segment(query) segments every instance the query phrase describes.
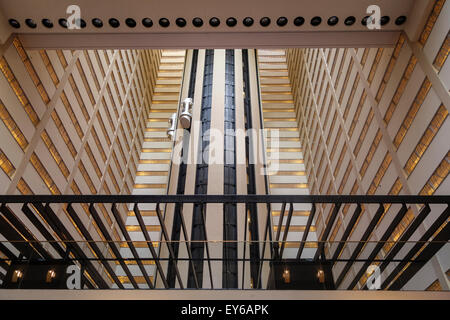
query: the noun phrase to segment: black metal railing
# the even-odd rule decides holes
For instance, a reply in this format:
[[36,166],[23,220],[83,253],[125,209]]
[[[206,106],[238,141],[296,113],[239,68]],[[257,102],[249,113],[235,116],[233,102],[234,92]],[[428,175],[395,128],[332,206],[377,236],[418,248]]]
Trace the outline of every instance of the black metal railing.
[[[209,275],[209,288],[220,288],[214,267],[228,259],[249,265],[259,264],[258,277],[250,279],[257,289],[300,289],[304,288],[343,289],[367,289],[368,267],[376,264],[381,274],[380,289],[398,290],[404,287],[424,265],[438,253],[450,240],[449,211],[450,196],[345,196],[331,195],[327,196],[261,195],[169,195],[165,196],[121,195],[0,195],[0,233],[4,240],[0,242],[0,279],[4,288],[22,286],[35,286],[52,287],[35,282],[21,282],[17,276],[26,269],[29,275],[37,275],[50,266],[77,265],[81,271],[83,288],[169,288],[167,280],[168,262],[175,268],[178,289],[187,287],[187,271],[190,267],[195,272],[196,263],[206,263]],[[161,207],[169,203],[193,204],[202,208],[202,225],[207,235],[206,219],[212,219],[215,212],[207,209],[207,205],[215,203],[240,204],[279,204],[281,208],[276,224],[271,211],[262,212],[260,230],[265,230],[264,239],[237,239],[236,244],[242,253],[252,245],[260,247],[260,255],[256,258],[251,256],[223,257],[223,241],[209,237],[201,241],[207,253],[200,261],[193,256],[191,248],[197,241],[190,240],[183,210],[181,220],[183,239],[177,242],[184,251],[177,256],[172,252],[173,245]],[[154,204],[153,214],[157,219],[157,233],[148,230],[141,207],[146,204]],[[292,225],[296,217],[295,204],[311,204],[306,224]],[[127,214],[122,203],[136,219],[138,225],[130,231],[124,220]],[[309,277],[315,270],[325,271],[325,279]],[[200,289],[199,282],[195,278],[194,287]],[[240,278],[246,276],[244,267]],[[220,214],[217,221],[222,221]]]

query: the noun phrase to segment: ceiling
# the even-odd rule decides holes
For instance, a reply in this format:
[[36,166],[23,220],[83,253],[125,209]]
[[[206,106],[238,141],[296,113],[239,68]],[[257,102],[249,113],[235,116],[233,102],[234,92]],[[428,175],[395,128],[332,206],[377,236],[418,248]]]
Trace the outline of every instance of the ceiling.
[[[426,0],[281,0],[274,1],[260,0],[192,0],[188,1],[172,0],[94,0],[0,0],[0,16],[3,28],[20,36],[26,47],[33,48],[104,48],[125,47],[150,48],[235,47],[306,47],[389,46],[394,43],[399,32],[418,20],[412,18],[416,7],[432,1]],[[381,16],[388,16],[391,20],[379,30],[370,30],[360,22],[367,14],[367,7],[374,4],[381,8]],[[86,23],[86,27],[79,30],[69,30],[59,25],[58,20],[70,16],[66,12],[67,6],[77,4],[81,10],[81,17]],[[94,27],[92,20],[96,18],[100,19],[104,25],[100,28]],[[144,26],[141,20],[145,18],[150,18],[154,24],[150,27]],[[202,27],[195,27],[192,20],[197,17],[203,20]],[[159,24],[160,18],[166,18],[171,23],[167,28]],[[176,18],[182,18],[187,22],[183,28],[176,25]],[[236,18],[236,25],[231,27],[227,25],[226,20],[231,17]],[[8,22],[12,18],[20,24],[20,28],[12,28]],[[396,25],[396,19],[401,16],[407,17],[406,22],[401,25]],[[318,26],[311,25],[311,20],[315,17],[320,17],[322,21]],[[270,25],[261,26],[260,19],[264,17],[270,18]],[[219,26],[211,26],[209,20],[214,17],[220,20]],[[115,28],[108,23],[111,18],[117,19],[120,25]],[[27,26],[25,19],[32,19],[36,24],[35,29]],[[43,25],[42,19],[49,19],[53,24],[52,29]],[[349,17],[355,17],[355,23],[349,26],[343,22]],[[335,17],[339,19],[336,25],[327,24],[329,17]],[[127,18],[132,18],[136,23],[136,27],[129,27],[126,23]],[[243,20],[247,17],[253,18],[252,26],[245,26]],[[281,17],[287,18],[287,23],[281,27],[276,21]],[[300,26],[293,23],[298,16],[305,20]]]

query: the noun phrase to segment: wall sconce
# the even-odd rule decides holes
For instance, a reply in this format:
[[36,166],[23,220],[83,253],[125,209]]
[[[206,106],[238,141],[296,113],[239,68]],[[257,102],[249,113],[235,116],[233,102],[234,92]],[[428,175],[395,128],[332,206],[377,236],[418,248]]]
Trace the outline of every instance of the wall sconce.
[[282,277],[284,281],[284,283],[290,283],[290,270],[287,268],[285,268],[283,272]]
[[176,122],[176,113],[173,113],[171,117],[170,119],[169,117],[169,127],[167,131],[167,136],[172,140],[173,140],[175,132],[177,120]]
[[325,278],[324,271],[320,269],[319,269],[317,273],[317,277],[319,281],[319,283],[323,283],[325,282]]
[[46,278],[46,282],[49,283],[56,277],[56,274],[54,270],[52,269],[48,271],[47,274]]
[[12,276],[12,280],[10,280],[14,283],[18,282],[23,276],[23,272],[20,270],[15,270]]
[[191,98],[187,98],[183,101],[182,105],[182,109],[180,115],[180,121],[181,125],[184,129],[188,129],[190,128],[192,116],[191,111],[191,107],[193,103]]

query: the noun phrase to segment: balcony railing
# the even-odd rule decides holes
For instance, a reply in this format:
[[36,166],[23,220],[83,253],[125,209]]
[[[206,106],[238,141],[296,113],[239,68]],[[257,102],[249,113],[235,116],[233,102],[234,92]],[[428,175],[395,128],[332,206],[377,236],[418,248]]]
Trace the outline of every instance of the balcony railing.
[[[228,195],[179,195],[158,196],[126,195],[10,195],[0,195],[0,205],[0,278],[3,288],[67,288],[69,281],[76,288],[150,288],[170,289],[167,279],[169,261],[175,267],[176,281],[175,288],[186,289],[188,269],[195,275],[195,288],[220,288],[221,266],[224,262],[236,262],[239,267],[240,289],[248,288],[250,263],[259,265],[258,279],[250,279],[254,289],[377,289],[400,290],[442,249],[450,240],[449,211],[450,196],[360,196]],[[244,206],[250,203],[268,204],[259,208],[260,240],[239,239],[235,241],[239,254],[237,258],[223,257],[223,241],[207,229],[208,222],[216,216],[221,222],[223,212],[210,210],[208,205],[223,203]],[[201,259],[206,267],[208,282],[198,279],[191,248],[194,241],[190,240],[190,222],[181,211],[182,240],[177,242],[177,251],[169,233],[171,221],[165,216],[173,203],[201,205],[203,217],[205,258]],[[309,208],[302,216],[304,223],[294,225],[297,204],[307,204]],[[255,258],[248,255],[250,245],[260,246],[260,256]],[[127,216],[135,217],[137,224],[131,227],[124,222]],[[80,284],[70,277],[77,269],[80,275]],[[276,204],[281,208],[274,219],[271,207]],[[247,226],[247,216],[243,213],[242,220],[241,226]],[[149,230],[149,218],[154,222]]]

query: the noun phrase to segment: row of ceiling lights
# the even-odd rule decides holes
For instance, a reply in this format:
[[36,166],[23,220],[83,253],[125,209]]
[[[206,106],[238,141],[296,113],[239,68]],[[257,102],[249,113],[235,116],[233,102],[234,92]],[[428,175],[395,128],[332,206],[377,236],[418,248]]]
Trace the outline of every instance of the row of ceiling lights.
[[[333,16],[328,18],[327,23],[330,26],[334,26],[338,24],[339,20],[338,16]],[[202,27],[204,23],[202,18],[197,17],[192,20],[193,27]],[[345,26],[351,26],[356,23],[356,18],[353,16],[349,16],[344,21]],[[221,23],[220,19],[216,17],[212,17],[209,21],[209,24],[213,27],[218,27]],[[288,24],[288,18],[284,17],[280,17],[276,20],[276,24],[281,27]],[[97,28],[103,28],[103,21],[97,17],[92,20],[92,25]],[[108,22],[111,27],[116,28],[120,27],[120,21],[115,18],[110,18]],[[292,21],[295,26],[301,26],[305,23],[305,19],[303,17],[299,16]],[[254,19],[250,17],[245,17],[242,22],[244,26],[249,27],[254,24]],[[322,22],[322,18],[318,16],[312,18],[310,22],[312,26],[319,26]],[[266,27],[270,25],[271,21],[270,17],[264,17],[259,20],[261,26]],[[125,23],[128,27],[133,28],[137,26],[136,20],[132,18],[125,19]],[[236,26],[238,22],[236,18],[232,17],[226,19],[227,26],[232,27]],[[142,26],[149,28],[153,26],[153,21],[149,18],[142,19]],[[30,28],[37,28],[37,23],[32,19],[25,19],[25,24]],[[170,21],[166,18],[162,18],[158,20],[161,27],[170,27]],[[175,22],[178,27],[185,27],[187,23],[186,19],[182,18],[177,18]],[[54,24],[50,19],[42,19],[42,24],[48,28],[53,28]],[[406,21],[406,16],[399,16],[395,21],[395,25],[403,25]],[[16,28],[20,28],[20,22],[15,19],[10,19],[9,22],[12,27]],[[389,16],[383,16],[380,20],[381,25],[387,25],[391,20]],[[62,18],[57,21],[62,28],[67,28],[68,24],[66,19]],[[369,17],[368,15],[361,20],[361,25],[367,25]],[[80,19],[79,24],[81,28],[85,28],[87,25],[83,19]]]

